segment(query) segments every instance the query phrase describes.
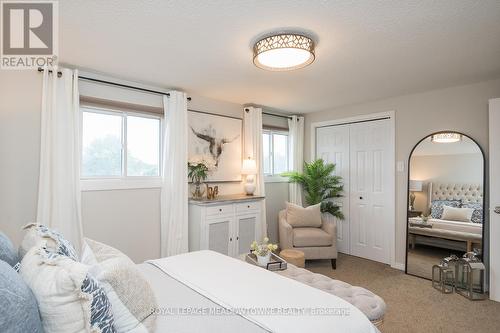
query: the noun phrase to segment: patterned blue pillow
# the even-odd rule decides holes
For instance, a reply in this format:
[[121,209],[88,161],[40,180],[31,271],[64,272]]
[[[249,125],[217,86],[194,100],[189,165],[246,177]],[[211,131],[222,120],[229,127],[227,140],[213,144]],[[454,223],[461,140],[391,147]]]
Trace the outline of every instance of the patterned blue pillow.
[[471,222],[475,223],[479,223],[479,224],[483,223],[483,205],[480,203],[466,203],[462,204],[463,209],[464,208],[470,208],[474,209],[471,219]]
[[82,292],[92,296],[90,325],[93,330],[103,333],[112,333],[116,332],[114,325],[114,319],[111,304],[102,287],[100,287],[96,279],[89,275],[88,274],[82,283],[81,288]]
[[460,200],[433,200],[431,204],[431,217],[434,219],[441,219],[443,212],[443,206],[447,206],[451,207],[458,208],[462,205]]
[[[68,257],[78,262],[78,257],[75,249],[71,242],[66,239],[58,232],[46,226],[41,224],[33,223],[26,225],[23,229],[31,231],[32,229],[36,235],[35,237],[48,238],[54,241],[55,245],[55,249],[51,249],[58,254]],[[21,257],[32,247],[36,245],[36,242],[31,241],[27,241],[27,245],[23,239],[23,244],[21,245],[20,252]]]

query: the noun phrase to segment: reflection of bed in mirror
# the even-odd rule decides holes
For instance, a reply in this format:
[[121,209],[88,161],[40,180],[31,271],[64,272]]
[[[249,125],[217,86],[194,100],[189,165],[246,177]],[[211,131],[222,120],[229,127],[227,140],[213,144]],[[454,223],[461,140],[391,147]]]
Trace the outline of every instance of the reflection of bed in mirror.
[[[413,275],[430,279],[432,275],[432,266],[440,263],[442,259],[451,255],[462,256],[467,252],[478,251],[483,258],[483,199],[484,177],[484,155],[480,147],[473,139],[462,133],[445,131],[429,135],[418,142],[410,153],[408,168],[408,192],[407,239],[407,249],[406,272]],[[421,215],[428,216],[425,222]]]
[[[408,239],[409,247],[414,249],[416,244],[427,245],[447,249],[468,252],[474,249],[481,249],[482,245],[483,223],[482,205],[483,201],[483,192],[482,185],[476,184],[438,183],[436,184],[428,183],[428,206],[431,211],[428,221],[423,225],[422,217],[417,217],[409,218],[408,223]],[[456,205],[458,209],[462,207],[466,208],[475,207],[470,221],[460,221],[443,219],[442,209],[439,204],[447,205],[447,203]]]

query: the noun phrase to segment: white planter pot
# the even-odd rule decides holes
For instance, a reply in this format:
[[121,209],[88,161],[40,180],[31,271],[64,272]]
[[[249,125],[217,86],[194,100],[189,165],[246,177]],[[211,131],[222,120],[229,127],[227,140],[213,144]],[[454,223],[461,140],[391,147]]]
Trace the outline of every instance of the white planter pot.
[[269,262],[270,262],[271,252],[270,252],[265,256],[258,256],[257,254],[257,258],[259,266],[261,266],[266,267]]

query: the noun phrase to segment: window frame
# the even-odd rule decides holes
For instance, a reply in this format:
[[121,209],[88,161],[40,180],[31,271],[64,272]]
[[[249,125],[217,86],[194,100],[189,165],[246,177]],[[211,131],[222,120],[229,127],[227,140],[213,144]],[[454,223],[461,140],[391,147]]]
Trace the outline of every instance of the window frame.
[[270,136],[269,145],[270,160],[270,164],[271,173],[264,173],[264,181],[269,183],[274,182],[289,182],[288,178],[280,176],[280,174],[276,174],[274,169],[275,165],[274,142],[274,135],[284,135],[287,137],[286,160],[287,167],[286,168],[289,172],[290,163],[290,159],[289,155],[290,149],[290,142],[289,131],[284,129],[283,130],[275,129],[263,128],[262,135],[267,134]]
[[[125,189],[148,188],[157,188],[161,187],[163,158],[163,141],[164,117],[158,114],[116,108],[104,106],[97,106],[82,104],[80,108],[80,159],[83,160],[83,116],[84,112],[107,115],[120,116],[122,129],[121,130],[121,176],[83,176],[80,164],[80,182],[82,191],[93,191],[102,190]],[[159,158],[158,165],[158,176],[130,176],[127,174],[128,170],[127,137],[127,119],[129,116],[146,118],[159,120],[159,149],[158,154]]]

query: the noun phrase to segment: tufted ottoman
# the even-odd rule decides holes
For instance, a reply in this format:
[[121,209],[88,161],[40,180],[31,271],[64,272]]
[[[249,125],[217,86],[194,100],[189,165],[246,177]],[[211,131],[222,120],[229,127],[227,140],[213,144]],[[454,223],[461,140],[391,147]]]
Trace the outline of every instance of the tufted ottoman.
[[311,272],[305,269],[297,267],[289,263],[286,270],[275,272],[281,275],[287,277],[332,294],[341,298],[355,306],[364,313],[373,324],[379,328],[381,327],[386,309],[386,304],[382,298],[367,290],[361,287],[353,286],[347,283],[337,280],[335,280],[323,275]]

